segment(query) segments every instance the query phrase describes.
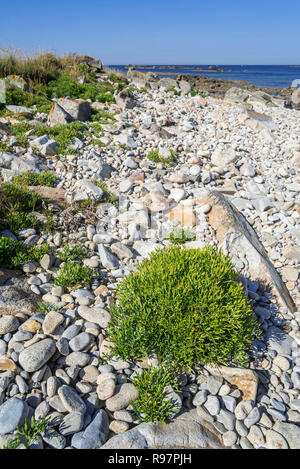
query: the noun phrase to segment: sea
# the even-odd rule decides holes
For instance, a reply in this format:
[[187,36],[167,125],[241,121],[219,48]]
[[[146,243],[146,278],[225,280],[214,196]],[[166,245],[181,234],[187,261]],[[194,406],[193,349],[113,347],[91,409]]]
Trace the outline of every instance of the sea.
[[[233,80],[241,80],[249,82],[255,86],[269,88],[289,88],[294,81],[294,87],[300,87],[300,65],[225,65],[219,64],[217,65],[170,65],[166,66],[160,65],[149,65],[141,67],[135,66],[136,70],[156,73],[161,71],[165,76],[174,77],[177,73],[197,76],[202,75],[209,77]],[[124,65],[112,65],[109,67],[122,71],[127,72],[128,68]],[[208,70],[210,66],[224,69],[224,72]],[[201,71],[196,69],[201,67]],[[299,80],[296,84],[294,80]]]

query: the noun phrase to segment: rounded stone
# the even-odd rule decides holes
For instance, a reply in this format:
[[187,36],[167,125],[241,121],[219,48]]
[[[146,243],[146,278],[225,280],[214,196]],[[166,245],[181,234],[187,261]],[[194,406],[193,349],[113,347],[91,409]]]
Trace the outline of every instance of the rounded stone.
[[66,385],[62,385],[58,390],[58,394],[65,408],[70,412],[78,412],[84,414],[86,410],[86,406],[84,402],[78,394],[72,387]]
[[251,411],[253,408],[253,401],[251,401],[241,400],[237,405],[234,412],[237,420],[244,420]]
[[0,317],[0,335],[5,335],[5,334],[13,332],[17,330],[19,326],[19,321],[17,317],[10,315],[2,315],[4,316]]
[[88,353],[82,352],[72,352],[71,354],[66,357],[66,365],[68,366],[77,365],[81,367],[82,367],[86,366],[89,362],[90,360],[90,356]]
[[219,414],[220,410],[220,403],[218,398],[219,397],[210,395],[207,399],[204,405],[204,406],[212,416],[215,416]]
[[227,431],[227,432],[223,434],[223,442],[226,447],[230,447],[235,444],[237,440],[237,436],[235,432],[233,431]]
[[117,388],[117,393],[106,401],[106,406],[108,410],[112,412],[124,409],[132,402],[136,400],[138,396],[138,392],[134,385],[130,383],[125,383]]
[[44,322],[43,320],[42,328],[44,333],[47,334],[52,334],[58,326],[64,322],[64,316],[61,314],[55,311],[50,311],[46,316]]
[[279,433],[273,430],[270,429],[266,431],[266,442],[268,449],[289,449],[289,447],[284,437]]
[[0,407],[0,436],[14,431],[17,427],[22,425],[27,417],[29,409],[27,403],[16,397],[12,397],[3,403]]
[[59,428],[59,433],[63,435],[63,436],[67,436],[78,432],[83,428],[84,422],[84,417],[82,413],[78,412],[73,412],[66,415],[61,422]]
[[23,369],[28,372],[34,372],[40,369],[43,365],[47,363],[50,358],[54,355],[56,348],[54,339],[48,338],[36,343],[25,349],[20,353],[19,358],[19,362]]
[[111,431],[116,434],[120,434],[126,432],[129,428],[129,423],[124,421],[117,420],[113,420],[110,425],[109,427],[110,431]]
[[112,397],[114,394],[116,387],[116,385],[114,379],[106,379],[101,382],[97,387],[97,394],[100,400],[106,400]]
[[96,383],[99,375],[99,372],[97,368],[93,365],[88,365],[80,371],[80,375],[79,375],[83,382]]
[[91,338],[90,334],[86,333],[87,332],[82,332],[69,341],[69,346],[73,352],[77,352],[81,351],[85,349],[89,346],[91,342]]

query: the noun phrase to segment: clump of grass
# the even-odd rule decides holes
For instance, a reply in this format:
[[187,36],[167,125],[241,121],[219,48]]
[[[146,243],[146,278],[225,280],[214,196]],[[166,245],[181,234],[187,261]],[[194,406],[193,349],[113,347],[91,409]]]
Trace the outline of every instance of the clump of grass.
[[87,250],[81,245],[70,245],[66,244],[61,250],[57,252],[57,255],[59,259],[63,262],[81,259],[85,258],[87,255]]
[[68,261],[62,265],[55,279],[55,284],[59,286],[67,288],[68,287],[76,287],[89,285],[93,277],[93,272],[88,268],[79,264],[75,263],[71,261]]
[[168,237],[164,238],[170,240],[171,243],[176,245],[185,243],[196,239],[196,236],[194,232],[190,229],[184,229],[180,227],[175,227]]
[[254,338],[258,336],[259,327],[242,287],[238,281],[238,274],[231,264],[231,259],[209,245],[203,249],[187,249],[177,246],[171,246],[164,249],[159,249],[155,251],[137,267],[137,272],[132,273],[121,282],[117,290],[117,303],[111,308],[112,320],[107,331],[108,338],[114,345],[114,354],[125,360],[134,360],[148,357],[154,352],[162,362],[168,364],[174,369],[189,369],[198,364],[217,364],[224,365],[232,363],[244,365],[248,362],[248,352]]
[[44,186],[53,187],[54,184],[56,180],[56,178],[55,174],[49,171],[44,173],[36,173],[33,171],[26,171],[21,174],[14,177],[12,181],[13,183],[26,186]]
[[6,268],[18,268],[22,265],[30,261],[40,261],[44,255],[50,252],[50,249],[47,243],[37,246],[27,247],[24,243],[8,238],[4,237],[0,237],[0,266]]
[[194,90],[191,90],[190,93],[191,97],[195,97],[197,94],[198,93]]
[[180,94],[177,89],[173,86],[167,89],[168,94],[169,93],[171,93],[171,92],[175,94],[173,95],[178,95]]
[[37,313],[40,313],[45,315],[49,313],[50,311],[54,311],[58,312],[60,309],[60,307],[58,306],[52,306],[45,302],[39,302],[37,308]]
[[148,153],[147,158],[151,161],[157,163],[161,163],[169,165],[174,164],[175,160],[174,152],[171,152],[170,150],[171,155],[167,157],[162,156],[159,152],[159,150],[153,150]]
[[171,400],[165,398],[170,386],[175,390],[177,383],[173,372],[162,368],[151,368],[147,369],[144,369],[141,375],[136,375],[131,381],[139,392],[138,397],[132,404],[134,414],[137,416],[140,422],[166,423],[177,410]]
[[17,427],[17,434],[2,447],[2,449],[16,449],[22,444],[24,444],[27,450],[31,444],[38,440],[45,431],[48,426],[50,419],[49,417],[38,420],[36,420],[32,416],[30,423],[26,418],[23,427]]

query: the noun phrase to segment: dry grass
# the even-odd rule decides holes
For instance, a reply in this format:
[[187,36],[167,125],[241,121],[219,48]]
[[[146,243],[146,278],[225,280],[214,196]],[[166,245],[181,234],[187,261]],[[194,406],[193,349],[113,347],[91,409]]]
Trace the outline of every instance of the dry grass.
[[61,57],[57,57],[51,52],[44,51],[34,52],[26,56],[20,49],[0,49],[0,79],[12,74],[13,74],[22,76],[28,83],[30,88],[33,88],[33,84],[47,84],[50,80],[55,80],[60,76],[67,73],[71,78],[75,78],[80,75],[84,75],[85,71],[84,67],[79,67],[80,61],[81,63],[80,57],[75,54],[68,54]]

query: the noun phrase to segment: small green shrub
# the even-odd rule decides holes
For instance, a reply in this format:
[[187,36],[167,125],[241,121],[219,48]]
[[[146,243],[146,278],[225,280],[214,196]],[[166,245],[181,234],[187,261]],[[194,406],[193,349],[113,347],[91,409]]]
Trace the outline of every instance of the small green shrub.
[[13,210],[11,210],[7,215],[6,219],[8,223],[9,227],[12,232],[17,232],[17,231],[29,228],[35,228],[38,226],[39,222],[35,216],[29,213],[21,212]]
[[26,171],[21,174],[14,177],[12,181],[13,183],[21,185],[30,186],[39,186],[39,185],[43,186],[54,187],[53,186],[55,182],[56,178],[55,174],[49,171],[44,173],[36,173],[32,171]]
[[75,287],[88,285],[91,281],[93,277],[93,272],[88,268],[79,264],[77,264],[71,261],[68,261],[62,265],[55,279],[55,284],[66,288],[69,287]]
[[175,94],[173,95],[178,95],[180,94],[177,89],[173,86],[167,89],[168,94],[169,93],[173,92]]
[[175,160],[174,152],[170,151],[171,155],[167,157],[160,155],[159,150],[153,150],[148,153],[147,158],[151,161],[157,163],[161,163],[169,165],[173,164]]
[[197,94],[198,93],[194,90],[191,90],[190,93],[191,97],[195,97]]
[[38,246],[27,247],[24,243],[8,238],[4,237],[0,237],[0,266],[7,268],[17,268],[26,263],[30,261],[40,261],[42,257],[46,254],[50,252],[50,248],[46,243]]
[[67,244],[59,251],[57,253],[58,258],[63,262],[79,259],[84,259],[87,255],[87,251],[83,246],[79,245],[69,245]]
[[37,219],[32,214],[28,213],[36,209],[42,201],[41,197],[37,193],[17,184],[11,183],[0,183],[0,225],[4,228],[8,228],[13,231],[17,231],[21,229],[32,227],[36,227],[38,223]]
[[184,229],[180,227],[175,227],[173,230],[166,239],[171,240],[169,241],[173,244],[183,244],[189,241],[195,240],[196,239],[196,235],[195,234],[192,230],[188,229]]
[[81,139],[83,136],[83,132],[86,128],[86,124],[79,121],[75,121],[68,124],[57,124],[52,127],[48,127],[44,125],[39,125],[34,127],[34,134],[39,137],[47,134],[51,138],[57,141],[58,144],[57,151],[58,154],[70,154],[76,152],[70,148],[74,137]]
[[38,305],[36,312],[47,315],[50,311],[54,311],[58,312],[60,309],[60,307],[58,306],[52,306],[45,302],[39,302]]
[[138,397],[132,404],[134,414],[138,417],[140,422],[145,422],[166,423],[173,413],[177,410],[171,400],[165,400],[166,392],[171,385],[174,390],[177,384],[175,378],[174,373],[169,370],[161,368],[151,368],[147,369],[144,369],[141,375],[136,375],[131,381],[139,392]]
[[119,284],[117,291],[117,302],[111,309],[112,321],[107,331],[107,336],[114,344],[114,354],[125,360],[133,360],[146,357],[154,352],[162,361],[177,369],[188,369],[197,364],[220,364],[225,365],[230,363],[245,364],[248,358],[247,352],[259,330],[257,321],[252,312],[250,303],[246,300],[242,286],[238,282],[238,274],[234,269],[229,258],[216,249],[208,246],[203,249],[185,249],[178,246],[171,246],[164,249],[158,249],[150,255],[150,259],[144,259],[137,268],[137,272],[132,273]]

